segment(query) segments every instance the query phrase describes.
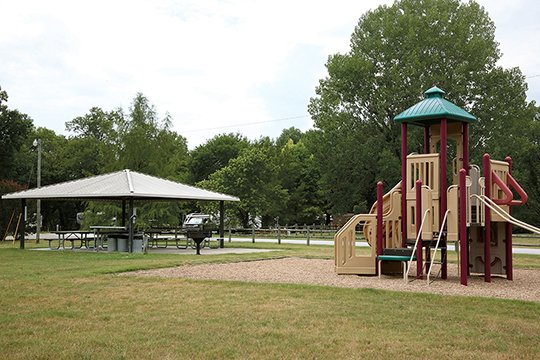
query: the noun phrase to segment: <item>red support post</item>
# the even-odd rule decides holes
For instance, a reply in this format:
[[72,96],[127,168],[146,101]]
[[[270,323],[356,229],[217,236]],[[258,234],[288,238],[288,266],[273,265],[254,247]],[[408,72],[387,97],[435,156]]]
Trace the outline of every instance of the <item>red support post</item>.
[[[491,212],[490,208],[486,206],[485,209],[485,214],[484,241],[484,272],[485,282],[491,282],[491,256],[490,252],[491,240]],[[490,162],[490,158],[489,154],[484,154],[483,159],[483,163],[485,182],[485,196],[491,200],[491,192],[492,184]]]
[[[440,224],[442,224],[443,218],[445,213],[447,209],[447,120],[442,118],[440,129],[440,193],[440,209],[439,213],[440,217]],[[442,231],[444,229],[439,229]]]
[[[506,242],[505,246],[506,256],[506,272],[507,280],[513,280],[513,276],[512,245],[513,240],[512,237],[512,225],[510,222],[506,222],[505,228],[506,236]],[[512,175],[512,159],[509,155],[504,159],[509,165],[508,174]],[[512,204],[509,204],[509,216],[512,212]]]
[[[440,207],[439,216],[440,218],[439,223],[442,224],[447,208],[447,136],[448,132],[447,127],[447,120],[442,118],[440,128],[440,190],[439,194],[440,198]],[[446,280],[447,276],[447,267],[443,260],[441,271],[441,278]],[[441,256],[443,259],[446,258],[446,250],[441,249]],[[445,231],[445,228],[440,228],[439,231]]]
[[463,140],[462,138],[463,144],[463,168],[466,170],[466,174],[469,175],[469,124],[465,122],[462,123],[463,129],[462,127],[463,133]]
[[417,246],[416,250],[417,264],[417,279],[423,279],[423,272],[422,249],[423,247],[421,235],[422,207],[422,194],[421,196],[422,180],[417,180],[415,184],[416,194],[416,209],[415,213],[416,233],[419,240]]
[[424,129],[424,154],[429,154],[430,152],[430,137],[429,139],[430,132],[430,128],[429,126],[425,126]]
[[376,248],[377,250],[377,256],[382,255],[383,249],[383,184],[380,180],[377,184],[377,201],[376,212],[377,234],[376,238],[377,240]]
[[459,252],[460,260],[460,280],[461,284],[467,286],[468,268],[468,242],[466,221],[467,207],[466,177],[467,173],[465,169],[460,169],[459,176],[459,238],[460,254]]
[[407,236],[407,203],[406,199],[407,187],[407,123],[402,123],[401,129],[402,145],[401,143],[402,166],[401,173],[402,177],[401,188],[401,210],[402,232],[402,246],[406,248]]

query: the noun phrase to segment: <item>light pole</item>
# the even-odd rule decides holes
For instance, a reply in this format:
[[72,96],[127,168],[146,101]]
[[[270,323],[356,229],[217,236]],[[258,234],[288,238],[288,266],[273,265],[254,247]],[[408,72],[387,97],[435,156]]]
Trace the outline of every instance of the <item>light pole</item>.
[[[37,147],[38,154],[37,165],[37,188],[40,188],[41,184],[41,154],[42,148],[41,143],[41,139],[35,139],[32,146]],[[41,200],[37,198],[36,211],[36,243],[39,243],[40,239],[41,221]]]

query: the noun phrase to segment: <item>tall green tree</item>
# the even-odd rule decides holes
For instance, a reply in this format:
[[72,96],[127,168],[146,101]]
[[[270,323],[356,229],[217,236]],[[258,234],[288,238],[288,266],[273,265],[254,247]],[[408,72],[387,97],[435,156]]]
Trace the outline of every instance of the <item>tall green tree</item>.
[[280,222],[283,224],[307,224],[320,223],[323,219],[324,210],[322,206],[321,194],[318,187],[319,176],[315,158],[308,148],[300,138],[295,142],[291,137],[283,146],[279,147],[279,139],[283,140],[283,136],[288,132],[285,131],[275,144],[279,148],[279,153],[277,158],[278,166],[277,175],[281,185],[287,196],[283,198],[284,202],[276,205],[280,206]]
[[290,141],[295,144],[299,143],[303,137],[303,135],[304,135],[300,129],[294,127],[290,127],[290,128],[283,129],[282,132],[275,142],[278,148],[282,148],[287,145]]
[[268,161],[273,156],[271,142],[267,139],[263,139],[256,144],[244,151],[237,157],[229,161],[228,165],[210,175],[208,179],[197,183],[201,187],[237,196],[242,200],[238,203],[228,204],[229,211],[243,227],[249,227],[258,218],[262,218],[263,224],[267,226],[274,223],[273,219],[280,214],[277,204],[283,203],[286,193],[281,186],[277,178],[277,169],[274,161]]
[[[400,164],[400,129],[393,120],[394,116],[422,99],[422,92],[436,84],[447,92],[447,98],[475,115],[480,120],[471,127],[471,150],[473,161],[478,161],[483,152],[499,153],[510,131],[521,131],[534,114],[525,97],[526,84],[519,69],[504,69],[496,65],[500,53],[495,37],[495,25],[483,8],[474,1],[464,3],[457,0],[400,0],[389,6],[384,5],[362,15],[352,35],[349,53],[330,55],[327,64],[328,76],[321,80],[309,105],[309,111],[319,132],[320,144],[317,161],[321,166],[321,184],[333,211],[339,213],[350,211],[360,204],[371,203],[374,199],[375,182],[391,175],[388,168],[380,166],[387,163]],[[409,152],[421,150],[421,132],[412,128],[409,139]],[[396,165],[394,178],[398,179],[399,169]],[[516,123],[509,126],[511,119]]]
[[118,135],[116,129],[123,118],[123,113],[121,109],[111,111],[107,112],[98,107],[92,107],[87,114],[77,117],[70,121],[66,122],[66,130],[74,133],[75,137],[82,138],[90,138],[99,141],[108,145],[113,145],[117,140]]
[[203,144],[196,147],[190,154],[189,167],[191,182],[194,183],[207,179],[211,174],[227,165],[231,159],[236,158],[241,152],[249,147],[249,141],[243,135],[230,133],[217,135]]
[[118,135],[117,128],[121,122],[124,116],[122,110],[120,109],[107,112],[97,107],[92,107],[87,114],[77,117],[66,123],[66,129],[74,134],[69,139],[68,146],[70,156],[66,159],[68,163],[67,168],[72,177],[76,178],[99,174],[108,172],[116,168],[115,164],[118,158]]
[[171,119],[167,115],[163,120],[159,119],[155,108],[143,94],[138,93],[135,97],[130,108],[128,116],[120,120],[118,131],[119,135],[119,146],[117,168],[127,168],[156,176],[172,178],[187,178],[187,171],[188,153],[186,139],[174,132],[171,128]]
[[[172,130],[172,120],[168,114],[162,120],[158,117],[156,109],[142,93],[137,93],[126,116],[121,109],[110,112],[105,112],[98,108],[92,108],[89,114],[75,119],[68,124],[71,130],[80,134],[76,141],[86,142],[99,154],[103,154],[101,162],[107,171],[129,169],[155,176],[183,182],[188,180],[188,162],[189,158],[186,139]],[[171,203],[145,203],[137,205],[140,209],[138,224],[143,227],[154,225],[177,225],[183,205]],[[109,221],[118,220],[119,208],[115,205],[104,205],[97,203],[89,203],[86,215],[88,222],[97,219],[96,213],[103,213],[103,218]],[[83,160],[88,153],[81,150],[77,161]],[[103,172],[96,168],[96,173]]]
[[[78,154],[72,146],[69,139],[62,135],[58,135],[52,130],[44,128],[33,129],[15,156],[15,166],[14,178],[29,188],[34,188],[37,184],[37,150],[33,145],[34,139],[40,139],[42,151],[41,172],[41,185],[44,186],[81,178],[81,174],[75,163]],[[47,200],[42,202],[41,211],[43,219],[43,230],[54,230],[58,224],[63,229],[72,229],[76,227],[75,217],[76,213],[84,208],[82,203],[63,201],[56,202]],[[35,202],[28,201],[28,214],[30,222],[34,221]]]
[[536,114],[534,118],[522,131],[526,133],[526,137],[515,137],[510,141],[506,145],[514,150],[510,153],[514,162],[513,175],[520,183],[529,196],[529,199],[526,205],[513,208],[513,215],[519,219],[540,227],[540,129],[540,108],[534,104],[531,104]]
[[27,115],[22,113],[17,110],[9,109],[7,105],[8,97],[8,93],[0,88],[0,165],[0,179],[16,179],[15,170],[17,166],[15,158],[20,149],[33,129],[33,120]]

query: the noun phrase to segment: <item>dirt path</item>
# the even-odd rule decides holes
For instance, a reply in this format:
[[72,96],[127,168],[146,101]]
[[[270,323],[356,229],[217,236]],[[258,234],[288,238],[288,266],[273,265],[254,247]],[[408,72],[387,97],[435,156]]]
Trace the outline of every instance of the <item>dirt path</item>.
[[[447,282],[439,279],[427,286],[426,281],[418,280],[407,283],[399,276],[393,277],[385,276],[381,279],[372,276],[336,275],[334,271],[334,260],[312,259],[291,257],[279,259],[219,264],[190,265],[172,268],[150,270],[127,273],[126,275],[167,277],[172,278],[178,277],[183,278],[259,282],[308,284],[352,288],[371,288],[400,291],[423,292],[441,294],[513,299],[540,302],[540,270],[514,269],[514,281],[509,281],[503,278],[494,277],[491,283],[484,283],[483,277],[475,276],[469,278],[469,286],[460,286],[456,264],[449,264]],[[412,268],[411,274],[416,273]]]

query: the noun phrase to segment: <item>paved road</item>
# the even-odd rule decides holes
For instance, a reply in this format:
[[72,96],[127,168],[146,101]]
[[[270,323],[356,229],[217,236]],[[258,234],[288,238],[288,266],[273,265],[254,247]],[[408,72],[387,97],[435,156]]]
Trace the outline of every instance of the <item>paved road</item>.
[[[518,247],[514,247],[512,252],[515,254],[519,254],[540,255],[540,248]],[[307,241],[304,239],[282,239],[281,242],[287,244],[303,244],[305,245]],[[333,241],[327,240],[310,240],[310,245],[333,245]],[[271,239],[255,239],[256,243],[276,243],[279,241],[275,238]],[[253,240],[251,238],[247,238],[231,237],[232,242],[250,242]],[[51,238],[53,239],[57,239],[57,235],[47,233],[43,233],[40,237],[44,240]],[[357,246],[364,247],[370,246],[365,242],[361,241],[356,243]],[[35,234],[27,235],[27,239],[35,239]],[[454,245],[449,244],[448,247],[449,250],[454,251],[455,249]],[[226,244],[228,241],[228,236],[225,239]]]
[[[538,248],[518,247],[514,247],[512,251],[515,254],[519,254],[540,255],[540,249]],[[282,239],[280,243],[293,244],[299,244],[306,245],[306,240],[294,239]],[[332,245],[335,243],[333,241],[325,240],[310,240],[310,245]],[[255,239],[255,243],[276,243],[279,241],[276,239]],[[250,242],[253,240],[250,238],[240,238],[235,237],[231,238],[232,242]],[[356,245],[362,247],[369,247],[368,243],[361,241],[356,243]],[[451,251],[455,251],[455,246],[449,243],[448,248]],[[226,242],[229,240],[226,238]]]

